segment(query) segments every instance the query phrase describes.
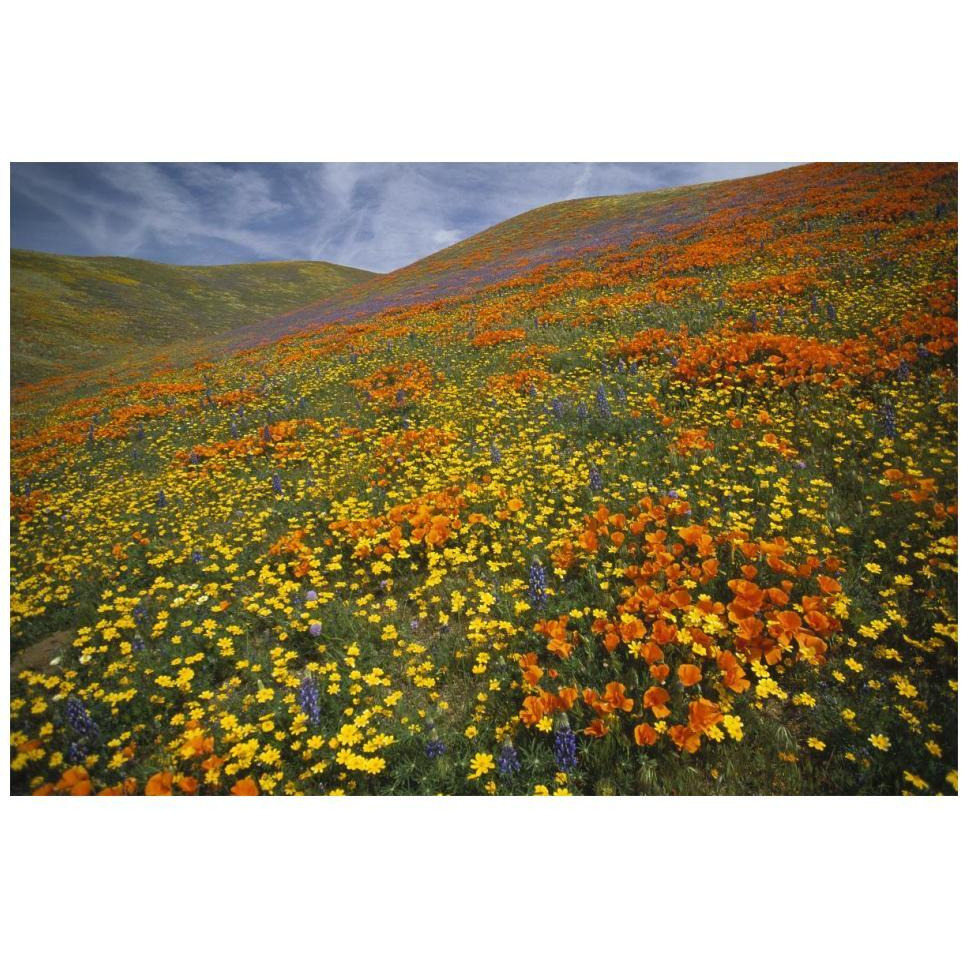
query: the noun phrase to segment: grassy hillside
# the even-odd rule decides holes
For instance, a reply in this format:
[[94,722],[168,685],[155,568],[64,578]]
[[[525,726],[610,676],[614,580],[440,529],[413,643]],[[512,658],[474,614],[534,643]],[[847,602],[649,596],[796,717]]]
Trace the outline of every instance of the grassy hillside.
[[[955,165],[815,165],[686,191],[558,205],[534,212],[388,277],[374,279],[287,319],[285,337],[261,344],[262,326],[232,336],[254,346],[201,361],[180,349],[132,382],[45,404],[40,389],[12,423],[11,642],[18,656],[11,701],[12,791],[43,794],[619,794],[957,793],[957,170]],[[334,324],[350,304],[358,323]]]
[[144,346],[151,347],[222,332],[309,303],[374,275],[367,271],[320,262],[258,263],[208,267],[181,267],[128,258],[74,257],[20,250],[11,251],[12,379],[15,384],[99,366]]

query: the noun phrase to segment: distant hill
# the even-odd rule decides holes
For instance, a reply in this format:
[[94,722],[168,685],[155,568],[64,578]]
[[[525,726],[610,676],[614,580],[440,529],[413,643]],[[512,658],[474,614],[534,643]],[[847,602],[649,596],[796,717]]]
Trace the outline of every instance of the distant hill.
[[357,282],[377,276],[368,271],[321,262],[276,262],[204,267],[176,266],[129,258],[64,256],[16,249],[11,251],[11,380],[15,384],[77,372],[107,363],[142,346],[150,348],[225,332],[315,302]]

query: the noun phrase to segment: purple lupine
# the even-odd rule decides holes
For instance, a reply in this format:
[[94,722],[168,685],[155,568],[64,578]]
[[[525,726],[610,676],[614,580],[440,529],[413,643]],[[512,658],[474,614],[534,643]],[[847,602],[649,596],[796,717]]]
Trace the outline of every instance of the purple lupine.
[[596,493],[600,492],[603,488],[603,480],[600,472],[596,465],[593,463],[589,465],[588,478],[590,489]]
[[319,637],[322,631],[322,627],[320,623],[315,621],[310,624],[308,630],[311,637]]
[[587,406],[584,401],[580,401],[577,408],[577,416],[582,422],[588,419],[589,414]]
[[491,442],[490,447],[490,454],[492,463],[496,466],[500,464],[502,460],[502,455],[500,450],[495,442]]
[[67,701],[65,711],[67,720],[76,735],[76,739],[70,743],[67,753],[68,761],[73,764],[81,763],[93,747],[95,742],[99,735],[99,728],[90,716],[81,699],[71,694]]
[[67,721],[76,733],[84,738],[90,738],[99,733],[98,727],[89,714],[82,700],[74,694],[67,698],[65,710]]
[[321,713],[319,699],[319,688],[312,675],[307,671],[301,678],[297,697],[298,705],[308,718],[311,724],[315,726],[319,724]]
[[555,761],[559,770],[563,772],[570,772],[577,764],[577,736],[571,728],[566,714],[562,713],[559,717],[554,737],[554,751]]
[[600,383],[597,388],[595,396],[596,402],[600,416],[605,420],[611,419],[612,413],[604,384]]
[[504,776],[511,776],[519,772],[521,768],[521,764],[517,750],[513,745],[511,739],[507,737],[497,760],[498,771]]
[[167,500],[164,491],[160,490],[156,496],[156,504],[158,508],[163,508],[167,506]]
[[902,359],[899,364],[896,372],[898,380],[903,382],[908,379],[910,372],[910,368],[906,361]]
[[889,400],[885,400],[880,406],[880,413],[882,421],[882,430],[883,436],[889,439],[894,439],[897,435],[897,431],[895,411],[893,406]]
[[546,571],[544,567],[538,559],[534,558],[531,562],[529,572],[529,585],[528,594],[531,601],[535,607],[542,607],[546,604],[547,598],[547,582]]
[[272,487],[274,494],[280,496],[283,490],[280,475],[275,473],[271,479]]
[[316,590],[311,589],[306,592],[305,599],[310,602],[316,601],[318,598],[318,594]]
[[446,752],[446,746],[436,733],[433,722],[428,722],[427,728],[429,739],[425,746],[425,752],[428,759],[434,760]]
[[563,404],[559,398],[554,398],[551,403],[551,410],[557,420],[561,420],[563,416]]

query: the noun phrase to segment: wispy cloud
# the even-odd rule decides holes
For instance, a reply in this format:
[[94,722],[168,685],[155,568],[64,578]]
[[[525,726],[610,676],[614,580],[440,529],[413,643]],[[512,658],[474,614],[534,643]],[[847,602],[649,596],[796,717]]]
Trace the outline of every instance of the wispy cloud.
[[290,259],[326,260],[381,271],[396,269],[528,209],[564,199],[631,192],[749,175],[788,166],[782,163],[582,164],[16,164],[12,165],[12,245],[71,254],[132,256],[169,262],[201,264]]

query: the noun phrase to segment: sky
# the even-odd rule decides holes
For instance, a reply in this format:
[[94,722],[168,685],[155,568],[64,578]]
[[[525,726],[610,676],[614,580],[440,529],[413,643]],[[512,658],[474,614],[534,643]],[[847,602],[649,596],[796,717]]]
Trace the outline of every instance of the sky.
[[321,260],[381,272],[397,269],[529,209],[565,199],[634,192],[747,176],[787,167],[787,163],[350,163],[202,163],[198,164],[152,163],[37,164],[17,163],[11,165],[11,246],[74,255],[135,257],[168,263],[201,265],[273,260]]

